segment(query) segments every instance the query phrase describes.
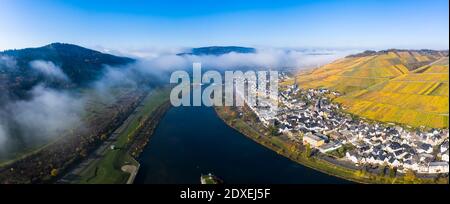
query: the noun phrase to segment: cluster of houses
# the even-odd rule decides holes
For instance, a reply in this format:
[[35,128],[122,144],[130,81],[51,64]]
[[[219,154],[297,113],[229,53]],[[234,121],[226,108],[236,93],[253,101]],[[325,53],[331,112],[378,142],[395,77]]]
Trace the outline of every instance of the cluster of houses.
[[449,172],[448,148],[449,142],[449,129],[434,129],[426,131],[410,130],[395,125],[370,122],[357,118],[343,112],[341,107],[337,104],[331,103],[329,96],[339,96],[339,93],[324,89],[316,89],[302,90],[295,84],[280,91],[276,110],[269,104],[258,106],[250,107],[256,114],[265,126],[276,126],[280,132],[286,135],[292,140],[300,143],[307,144],[325,154],[346,147],[353,147],[344,149],[345,155],[344,159],[352,162],[356,165],[386,165],[397,168],[399,171],[412,170],[419,173],[430,174]]

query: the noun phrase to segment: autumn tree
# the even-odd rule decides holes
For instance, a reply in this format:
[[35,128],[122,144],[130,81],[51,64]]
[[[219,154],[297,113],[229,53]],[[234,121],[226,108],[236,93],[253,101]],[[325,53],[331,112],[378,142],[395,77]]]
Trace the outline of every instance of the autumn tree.
[[306,144],[305,147],[306,147],[305,150],[305,156],[309,158],[311,156],[312,150],[311,146],[308,144]]
[[58,176],[59,172],[59,170],[57,169],[52,169],[50,174],[51,174],[52,177],[54,177]]

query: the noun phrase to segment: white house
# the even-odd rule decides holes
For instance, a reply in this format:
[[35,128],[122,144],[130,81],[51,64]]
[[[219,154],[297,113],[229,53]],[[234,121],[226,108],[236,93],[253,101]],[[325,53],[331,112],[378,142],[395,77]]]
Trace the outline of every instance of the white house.
[[346,158],[354,163],[358,163],[358,157],[357,159],[356,154],[348,152],[346,152]]
[[449,162],[449,151],[447,150],[446,152],[442,154],[441,159],[444,161]]
[[343,144],[333,142],[329,142],[329,143],[323,145],[318,148],[320,152],[325,153],[336,150],[337,149],[341,147],[342,145]]

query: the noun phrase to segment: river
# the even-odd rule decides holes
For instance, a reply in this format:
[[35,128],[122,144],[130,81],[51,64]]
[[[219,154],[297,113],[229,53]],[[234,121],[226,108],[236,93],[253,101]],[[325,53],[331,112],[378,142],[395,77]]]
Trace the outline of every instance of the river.
[[351,183],[348,181],[319,172],[296,163],[258,144],[226,125],[216,114],[212,107],[183,107],[171,108],[162,119],[150,139],[149,143],[140,157],[141,168],[134,183],[163,184],[200,184],[200,174],[212,173],[222,179],[226,183],[239,184],[332,184]]

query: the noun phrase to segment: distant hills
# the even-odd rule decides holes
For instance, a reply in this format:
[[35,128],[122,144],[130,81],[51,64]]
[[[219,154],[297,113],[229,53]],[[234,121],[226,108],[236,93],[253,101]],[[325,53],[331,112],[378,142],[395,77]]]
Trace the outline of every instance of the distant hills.
[[368,51],[341,59],[316,69],[302,72],[297,76],[297,82],[304,88],[327,88],[344,94],[334,100],[346,107],[348,112],[371,119],[387,122],[400,123],[416,127],[423,126],[441,128],[449,128],[449,66],[448,51],[416,50],[397,50],[393,49],[382,51]]
[[[0,91],[4,90],[11,91],[18,94],[29,89],[39,83],[46,82],[50,83],[54,86],[83,86],[99,78],[104,70],[104,65],[109,65],[114,66],[123,65],[134,62],[134,59],[106,54],[93,50],[70,44],[54,43],[42,47],[13,50],[9,50],[0,52],[0,57],[14,62],[10,62],[8,67],[4,64],[0,64]],[[57,67],[70,79],[70,83],[59,81],[50,81],[41,73],[31,67],[31,62],[37,60],[53,63]]]
[[176,54],[180,56],[187,55],[195,55],[199,56],[204,55],[221,55],[231,53],[233,52],[238,53],[256,53],[256,49],[247,47],[229,46],[210,46],[212,47],[207,47],[194,48],[189,52]]
[[404,53],[406,52],[412,55],[416,55],[418,54],[422,55],[435,56],[448,56],[448,51],[440,51],[424,49],[420,50],[412,50],[394,49],[389,49],[387,50],[376,51],[370,50],[365,51],[365,52],[347,56],[347,58],[356,57],[360,57],[371,56],[387,54],[390,52],[395,53]]

